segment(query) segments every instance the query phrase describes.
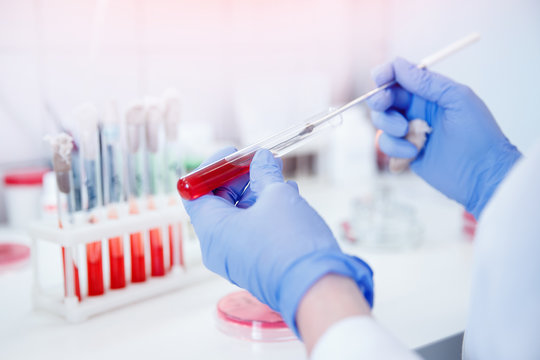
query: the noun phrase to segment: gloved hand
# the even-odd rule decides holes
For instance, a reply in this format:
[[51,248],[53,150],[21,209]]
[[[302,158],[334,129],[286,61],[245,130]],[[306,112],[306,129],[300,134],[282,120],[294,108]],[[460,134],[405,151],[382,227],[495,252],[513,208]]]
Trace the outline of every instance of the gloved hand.
[[[407,158],[416,158],[410,165],[411,169],[439,191],[462,204],[478,219],[484,207],[491,197],[497,186],[520,157],[521,153],[508,140],[501,131],[489,110],[479,97],[475,95],[471,89],[436,73],[420,69],[400,57],[393,62],[376,68],[373,74],[375,82],[380,85],[395,79],[398,84],[370,98],[368,104],[374,111],[372,115],[374,125],[385,132],[379,138],[380,149],[390,157]],[[407,133],[409,121],[417,118],[425,120],[432,129],[425,145],[421,151],[403,138]]]
[[[276,160],[268,150],[259,150],[252,161],[249,175],[242,176],[204,196],[192,201],[183,201],[199,239],[204,263],[211,270],[250,292],[261,301],[280,313],[287,324],[298,335],[295,321],[296,311],[302,297],[317,280],[328,273],[337,273],[354,279],[362,290],[367,301],[372,305],[373,297],[372,272],[368,265],[358,258],[343,253],[325,222],[317,213],[299,194],[297,185],[293,182],[284,182],[281,171],[281,160]],[[227,149],[208,160],[208,164],[231,153],[234,149]],[[243,192],[249,180],[249,187]]]

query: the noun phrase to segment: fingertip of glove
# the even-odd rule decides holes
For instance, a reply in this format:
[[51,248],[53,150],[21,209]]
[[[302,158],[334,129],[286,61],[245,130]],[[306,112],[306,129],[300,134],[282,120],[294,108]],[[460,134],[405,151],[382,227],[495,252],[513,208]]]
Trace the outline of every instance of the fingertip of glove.
[[392,63],[385,63],[379,65],[372,69],[371,74],[373,79],[375,83],[379,86],[390,81],[394,79],[394,73]]
[[404,83],[409,84],[417,75],[417,71],[421,71],[416,65],[401,57],[398,57],[393,61],[393,65],[395,74],[395,78],[403,87]]
[[257,151],[250,165],[250,178],[251,182],[250,187],[256,193],[260,193],[269,185],[273,183],[283,183],[282,166],[282,162],[274,157],[272,153],[266,149],[262,149]]
[[407,134],[409,125],[407,120],[399,113],[395,111],[390,110],[385,112],[372,112],[371,116],[373,124],[376,128],[382,130],[388,134],[392,136],[398,137],[402,137]]
[[257,181],[261,174],[267,175],[271,175],[279,177],[282,177],[281,173],[283,164],[282,160],[278,158],[275,158],[273,154],[269,150],[265,149],[259,149],[256,153],[251,162],[250,167],[250,176],[252,181]]
[[404,58],[400,57],[396,57],[393,62],[393,67],[395,70],[395,71],[407,69],[416,69],[416,67],[413,63],[409,61]]
[[394,97],[391,89],[386,89],[373,95],[367,99],[367,104],[372,110],[381,112],[386,110],[392,105]]
[[269,165],[275,165],[279,167],[279,162],[269,150],[265,149],[259,149],[255,154],[252,160],[251,165],[252,166],[259,167],[263,167]]
[[382,112],[374,112],[372,115],[373,125],[378,129],[380,129],[385,132],[389,135],[397,137],[402,137],[406,135],[409,129],[409,122],[399,112],[392,110]]
[[391,157],[411,159],[416,157],[418,154],[418,150],[413,144],[408,141],[404,139],[394,137],[387,134],[383,132],[379,137],[378,142],[380,149],[386,154]]
[[297,183],[298,182],[296,182],[292,180],[288,180],[286,183],[294,189],[299,193],[299,187]]

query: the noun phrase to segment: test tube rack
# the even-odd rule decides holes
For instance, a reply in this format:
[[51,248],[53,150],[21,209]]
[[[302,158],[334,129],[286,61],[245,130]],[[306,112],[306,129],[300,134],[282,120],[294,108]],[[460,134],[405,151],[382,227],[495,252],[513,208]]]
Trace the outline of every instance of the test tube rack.
[[[190,226],[188,217],[181,205],[176,204],[142,212],[138,214],[130,215],[93,224],[83,224],[61,229],[55,223],[36,223],[30,226],[29,231],[32,242],[32,259],[33,277],[32,296],[34,308],[48,311],[63,317],[70,322],[77,323],[104,312],[166,293],[209,279],[211,274],[202,264],[199,249],[194,250],[194,246],[198,247],[198,241],[193,233],[188,230]],[[128,268],[129,261],[126,262],[126,286],[121,289],[105,289],[105,294],[98,296],[88,296],[83,293],[80,301],[76,295],[73,272],[66,269],[73,269],[73,263],[83,264],[79,255],[87,243],[96,242],[96,239],[102,239],[102,249],[107,249],[106,242],[110,237],[122,236],[127,246],[129,234],[137,232],[148,233],[149,229],[161,228],[163,234],[167,234],[169,224],[180,224],[182,241],[174,241],[173,251],[175,259],[179,260],[188,242],[191,242],[191,258],[181,265],[181,261],[175,261],[166,274],[160,277],[151,277],[147,269],[147,280],[140,283],[131,283]],[[59,254],[63,246],[66,255],[64,267],[66,271],[64,280],[65,292],[59,284],[53,288],[44,286],[40,281],[39,273],[43,266],[48,266],[47,260],[40,256],[38,244],[43,241],[57,245]],[[108,264],[107,251],[102,251],[104,264]],[[125,259],[129,259],[129,247],[124,246]],[[84,282],[84,275],[79,281]],[[104,271],[104,279],[108,272]]]

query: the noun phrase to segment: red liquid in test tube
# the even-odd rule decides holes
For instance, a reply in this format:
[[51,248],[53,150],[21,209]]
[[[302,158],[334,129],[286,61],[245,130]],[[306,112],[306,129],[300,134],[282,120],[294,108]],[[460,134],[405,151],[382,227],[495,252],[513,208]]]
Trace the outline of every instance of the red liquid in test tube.
[[132,268],[131,274],[132,282],[142,282],[146,281],[145,263],[144,252],[144,246],[142,237],[142,233],[134,233],[130,234],[131,256],[131,264]]
[[[156,277],[165,275],[164,258],[164,253],[162,235],[160,228],[154,228],[149,231],[150,240],[151,270],[151,276]],[[149,210],[155,210],[156,207],[152,198],[149,198],[148,206]]]
[[164,259],[164,252],[162,238],[161,229],[155,228],[151,229],[149,233],[150,237],[151,265],[151,275],[155,277],[158,276],[165,276]]
[[[78,268],[74,260],[73,262],[73,275],[75,295],[76,295],[79,301],[81,301],[81,295],[79,281],[79,275]],[[67,287],[66,265],[65,254],[65,249],[66,248],[62,247],[63,272],[64,274],[64,292],[67,297],[68,292]],[[63,228],[62,224],[63,223],[59,221],[59,228],[61,229]]]
[[[122,237],[118,236],[118,237],[109,238],[108,242],[109,246],[110,279],[110,285],[111,289],[117,289],[124,288],[126,284],[125,277],[124,252],[123,245],[123,241]],[[114,209],[109,210],[108,219],[117,219],[118,215]]]
[[[130,234],[131,258],[131,281],[135,283],[140,282],[146,281],[145,260],[144,253],[144,245],[142,236],[142,232]],[[138,214],[138,209],[136,204],[133,200],[130,204],[129,214]]]
[[[98,241],[86,244],[87,266],[88,288],[88,296],[95,296],[102,295],[104,292],[103,273],[102,254],[102,246],[101,241]],[[94,223],[97,221],[93,216],[90,220],[90,223]]]
[[[170,260],[170,264],[169,271],[173,266],[175,262],[174,253],[174,230],[173,225],[169,225],[168,227],[169,239],[169,248]],[[182,229],[182,225],[178,223],[178,242],[179,250],[178,248],[179,254],[179,265],[183,267],[184,265],[183,248]]]
[[194,200],[204,195],[221,186],[231,180],[241,175],[248,173],[251,161],[255,153],[249,153],[239,158],[231,161],[223,159],[183,177],[178,181],[177,186],[178,191],[182,198],[189,200]]
[[102,295],[104,292],[103,275],[102,252],[101,245],[101,241],[98,241],[86,244],[87,260],[88,291],[88,296],[93,296]]
[[169,243],[169,253],[170,261],[169,270],[171,270],[173,266],[174,262],[174,240],[173,227],[172,225],[168,225]]
[[117,289],[124,288],[126,284],[125,277],[124,255],[123,246],[123,242],[121,237],[109,238],[109,249],[110,271],[110,285],[111,289]]
[[[78,268],[74,262],[73,267],[73,272],[74,282],[75,294],[77,297],[80,302],[81,300],[81,295],[79,283],[79,275]],[[68,292],[67,287],[66,268],[65,253],[65,249],[66,248],[62,247],[63,271],[64,269],[64,285],[65,295],[67,296]]]

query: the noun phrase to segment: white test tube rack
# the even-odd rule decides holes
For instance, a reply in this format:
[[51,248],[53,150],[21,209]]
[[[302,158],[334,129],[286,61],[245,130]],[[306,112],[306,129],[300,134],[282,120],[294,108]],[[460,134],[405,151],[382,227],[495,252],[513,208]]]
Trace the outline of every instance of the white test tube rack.
[[[183,245],[191,235],[188,230],[189,218],[180,205],[161,207],[155,210],[149,210],[136,214],[92,224],[83,224],[61,230],[55,223],[34,223],[29,230],[32,241],[32,256],[33,278],[32,296],[34,307],[60,315],[70,322],[81,322],[93,316],[133,303],[204,281],[209,278],[211,273],[203,266],[200,258],[186,262],[181,266],[179,261],[181,254],[180,241],[173,241],[173,251],[175,260],[171,270],[161,277],[151,277],[149,271],[150,260],[146,260],[147,280],[138,284],[130,282],[130,270],[127,266],[131,248],[124,246],[126,285],[123,289],[105,289],[105,294],[98,296],[82,296],[81,302],[76,295],[74,278],[72,253],[78,258],[77,264],[81,264],[78,248],[102,238],[102,250],[109,238],[120,236],[124,238],[124,245],[129,234],[140,232],[147,235],[149,229],[162,228],[162,238],[168,240],[168,228],[170,224],[181,224]],[[40,266],[47,266],[40,257],[37,245],[41,240],[58,245],[58,253],[65,247],[65,284],[60,293],[42,285],[39,276]],[[108,264],[107,252],[102,251],[102,263]],[[145,259],[149,258],[148,246],[145,247]],[[80,288],[86,278],[79,276]],[[199,243],[195,238],[190,241]]]

